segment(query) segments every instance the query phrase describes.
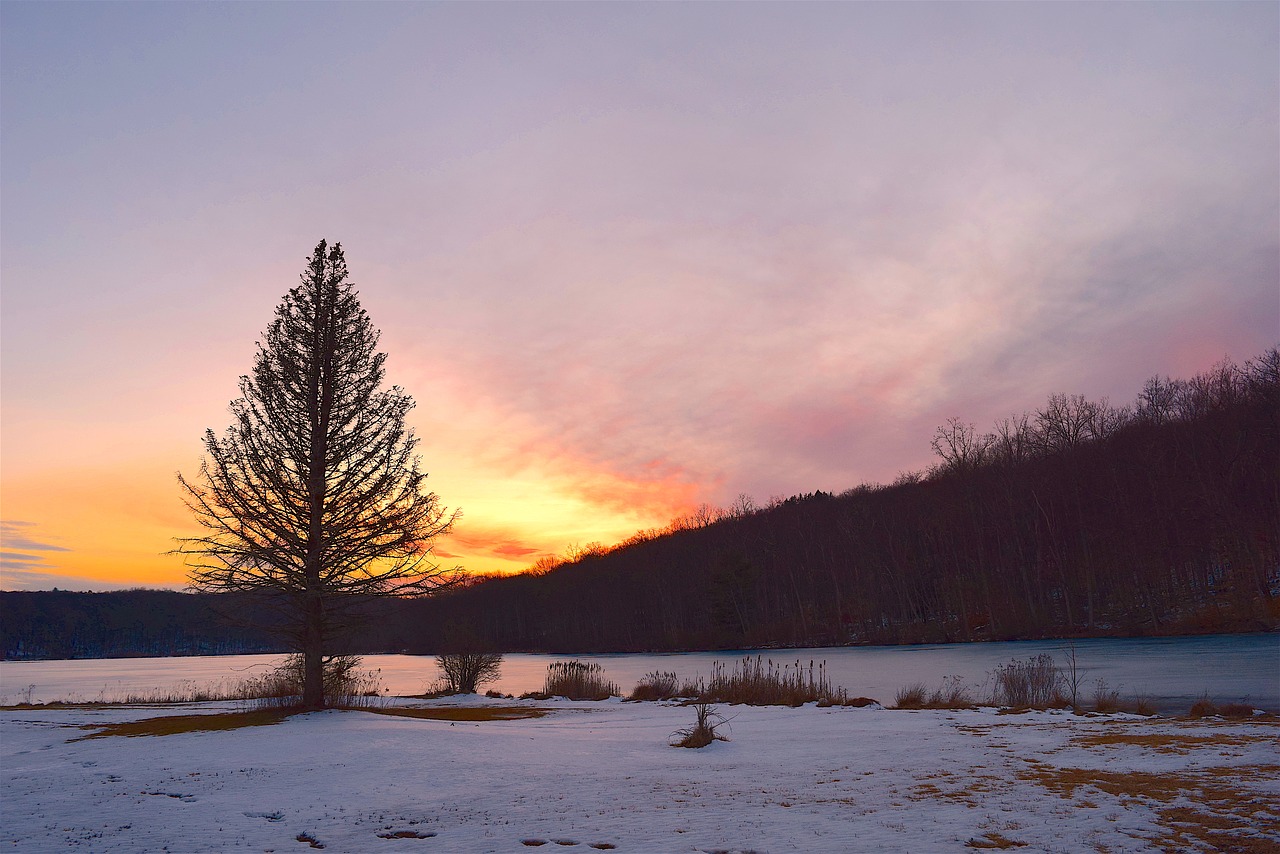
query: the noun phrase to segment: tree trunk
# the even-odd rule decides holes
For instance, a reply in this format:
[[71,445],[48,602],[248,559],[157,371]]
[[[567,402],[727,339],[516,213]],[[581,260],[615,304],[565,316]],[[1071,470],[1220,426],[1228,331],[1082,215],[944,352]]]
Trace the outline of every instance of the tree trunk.
[[323,606],[319,596],[308,596],[305,605],[305,620],[302,649],[304,669],[303,696],[303,706],[308,710],[316,710],[325,708],[326,704],[323,682]]

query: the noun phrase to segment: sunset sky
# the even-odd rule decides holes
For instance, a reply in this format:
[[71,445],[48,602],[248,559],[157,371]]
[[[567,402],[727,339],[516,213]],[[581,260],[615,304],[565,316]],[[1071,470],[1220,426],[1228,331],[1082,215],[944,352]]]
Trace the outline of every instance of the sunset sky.
[[174,475],[197,472],[204,429],[222,430],[259,336],[321,237],[340,242],[388,358],[389,377],[419,401],[412,417],[430,487],[465,517],[436,554],[475,571],[514,571],[575,544],[616,541],[705,503],[849,488],[929,465],[932,430],[952,415],[985,428],[1060,391],[1129,402],[1151,374],[1190,375],[1227,356],[1243,361],[1280,341],[1280,5],[1273,3],[802,4],[8,3],[0,5],[0,280],[2,291],[0,485],[5,589],[182,586],[186,572],[172,538],[196,533]]

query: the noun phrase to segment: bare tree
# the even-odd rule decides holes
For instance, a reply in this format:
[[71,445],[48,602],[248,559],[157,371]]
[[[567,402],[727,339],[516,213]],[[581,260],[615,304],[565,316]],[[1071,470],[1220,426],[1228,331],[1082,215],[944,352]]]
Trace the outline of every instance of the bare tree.
[[932,448],[943,460],[947,468],[959,472],[970,472],[986,462],[990,451],[992,440],[989,436],[977,434],[974,424],[962,422],[958,417],[947,418],[946,424],[937,428],[931,443]]
[[350,619],[355,605],[373,596],[426,594],[458,580],[459,570],[442,570],[429,560],[431,541],[449,530],[459,514],[445,512],[435,494],[426,491],[414,450],[417,440],[403,420],[415,403],[400,387],[382,388],[386,355],[376,351],[379,336],[359,302],[340,244],[318,243],[297,285],[286,294],[258,347],[252,374],[240,377],[241,397],[230,404],[233,422],[220,439],[211,429],[204,437],[205,453],[197,479],[178,476],[188,505],[206,533],[181,540],[176,552],[187,556],[192,585],[202,591],[259,591],[279,604],[288,634],[304,661],[303,704],[308,708],[324,707],[323,667],[336,635]]
[[475,694],[479,686],[496,681],[500,676],[500,668],[503,657],[500,653],[468,651],[462,652],[443,653],[437,656],[437,664],[444,677],[446,691],[451,694]]

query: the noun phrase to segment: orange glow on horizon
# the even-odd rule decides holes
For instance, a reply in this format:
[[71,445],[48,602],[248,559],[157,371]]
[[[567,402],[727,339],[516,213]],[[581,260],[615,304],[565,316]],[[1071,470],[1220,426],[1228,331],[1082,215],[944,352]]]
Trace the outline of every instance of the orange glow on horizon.
[[[514,476],[456,467],[432,475],[428,483],[448,509],[460,507],[464,513],[451,533],[436,542],[432,558],[443,567],[458,565],[475,574],[509,574],[525,570],[542,557],[563,555],[570,547],[595,541],[611,546],[643,528],[663,525],[696,505],[697,487],[669,476],[663,479],[630,478],[581,464],[573,466],[559,455],[554,467],[545,459]],[[27,474],[7,480],[4,489],[5,519],[24,522],[30,539],[66,550],[30,552],[43,563],[27,568],[46,580],[32,587],[23,572],[6,571],[0,585],[4,589],[47,589],[52,586],[149,586],[184,587],[187,571],[181,557],[167,553],[180,537],[195,535],[199,529],[184,506],[169,461],[150,459],[125,461],[118,465]]]

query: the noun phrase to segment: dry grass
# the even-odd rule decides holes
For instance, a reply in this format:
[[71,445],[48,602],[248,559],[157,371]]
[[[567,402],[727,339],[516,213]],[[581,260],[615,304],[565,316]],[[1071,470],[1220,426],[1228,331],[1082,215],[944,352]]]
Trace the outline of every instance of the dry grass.
[[771,659],[765,660],[761,655],[754,658],[747,657],[736,663],[733,672],[727,671],[721,662],[714,662],[712,678],[704,684],[698,684],[697,700],[703,703],[713,702],[734,704],[799,706],[809,702],[816,702],[826,705],[844,705],[848,700],[846,691],[831,684],[826,674],[825,662],[810,661],[806,669],[798,659],[793,665],[776,663]]
[[543,692],[546,696],[560,696],[572,700],[586,700],[597,701],[620,695],[619,686],[605,678],[602,667],[597,663],[587,663],[574,660],[553,662],[549,665]]
[[1188,754],[1195,750],[1208,747],[1240,747],[1264,739],[1241,734],[1189,735],[1164,733],[1153,733],[1141,734],[1121,732],[1078,736],[1072,742],[1084,748],[1100,746],[1138,746],[1157,752],[1181,755]]
[[254,726],[277,724],[291,715],[289,710],[267,709],[232,713],[165,716],[134,721],[106,724],[87,724],[80,728],[99,730],[75,741],[114,736],[140,737],[170,735],[204,731],[222,731]]
[[1042,708],[1061,703],[1061,690],[1063,686],[1063,678],[1051,655],[1043,653],[1023,661],[1015,659],[1005,665],[997,666],[993,674],[995,688],[993,702],[1015,708]]
[[931,709],[967,709],[975,707],[976,701],[971,691],[957,675],[945,679],[943,686],[930,692],[923,683],[913,683],[897,691],[893,708],[908,710]]
[[995,831],[989,831],[980,838],[972,838],[966,842],[966,847],[977,849],[1008,849],[1018,847],[1025,847],[1028,843],[1012,840]]
[[707,703],[700,702],[693,705],[697,719],[693,726],[677,731],[672,737],[678,739],[671,744],[676,747],[699,749],[710,745],[715,741],[728,741],[727,737],[717,732],[718,728],[727,723],[726,719]]
[[491,706],[471,707],[450,707],[423,708],[387,707],[365,709],[364,711],[385,715],[410,718],[456,722],[480,722],[517,720],[543,717],[549,713],[550,709],[534,707],[495,707]]
[[655,671],[645,675],[632,691],[627,699],[633,701],[656,701],[696,697],[701,689],[696,683],[688,681],[681,682],[676,673],[667,671],[661,672]]
[[1270,795],[1243,787],[1238,783],[1246,779],[1269,779],[1268,773],[1274,769],[1239,767],[1198,769],[1172,773],[1126,771],[1118,772],[1067,767],[1057,768],[1031,760],[1031,770],[1024,777],[1065,798],[1074,798],[1078,790],[1099,790],[1124,802],[1143,803],[1153,807],[1167,835],[1159,841],[1169,852],[1203,849],[1259,854],[1280,850],[1280,836],[1274,829],[1280,826],[1280,807]]

